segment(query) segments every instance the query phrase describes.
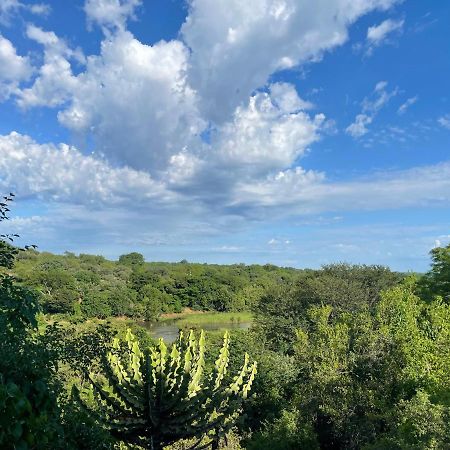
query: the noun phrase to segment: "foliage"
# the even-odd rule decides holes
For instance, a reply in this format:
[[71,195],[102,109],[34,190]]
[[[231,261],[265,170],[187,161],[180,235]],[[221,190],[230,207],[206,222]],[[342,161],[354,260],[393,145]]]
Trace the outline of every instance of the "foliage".
[[260,333],[260,337],[264,339],[270,349],[278,351],[291,351],[296,338],[296,329],[300,326],[306,326],[308,322],[306,311],[313,305],[330,305],[332,318],[343,312],[356,313],[361,310],[373,308],[379,300],[381,292],[397,284],[402,278],[401,274],[394,273],[385,267],[377,266],[335,264],[326,266],[318,271],[307,271],[296,282],[275,285],[262,296],[256,308],[256,320]]
[[445,247],[437,247],[431,250],[430,255],[431,253],[432,265],[431,269],[421,280],[419,286],[421,292],[424,297],[429,299],[439,295],[445,302],[450,304],[450,244]]
[[296,279],[302,272],[298,270],[253,265],[249,266],[239,264],[230,266],[183,263],[146,263],[141,255],[137,253],[122,255],[117,262],[109,261],[102,257],[93,255],[67,253],[60,255],[30,250],[20,254],[14,272],[22,279],[25,284],[40,292],[40,302],[44,311],[51,314],[61,313],[81,316],[87,318],[93,317],[104,318],[112,316],[124,316],[154,321],[163,313],[181,312],[185,308],[216,311],[250,311],[268,287]]
[[[438,300],[427,304],[414,295],[414,280],[406,280],[403,284],[381,294],[381,298],[372,311],[366,310],[355,313],[342,312],[332,318],[333,307],[329,305],[308,307],[305,324],[297,330],[296,342],[293,348],[298,374],[290,407],[283,409],[280,419],[275,420],[266,432],[276,440],[282,430],[293,429],[298,430],[287,438],[294,448],[301,448],[313,429],[320,448],[335,448],[358,449],[370,444],[376,448],[445,448],[447,430],[441,423],[449,413],[450,383],[450,308]],[[425,403],[434,423],[424,424]],[[404,444],[391,443],[422,442],[421,446],[414,447]],[[299,439],[292,443],[293,435]]]
[[229,335],[225,333],[223,344],[213,372],[209,376],[204,377],[205,357],[205,339],[203,331],[197,341],[192,330],[186,339],[182,334],[169,352],[161,338],[159,344],[142,352],[134,335],[129,329],[124,340],[115,339],[111,350],[108,352],[104,375],[89,373],[87,387],[80,389],[74,386],[74,395],[80,402],[93,412],[115,437],[130,444],[136,444],[146,448],[159,449],[178,440],[196,437],[199,441],[191,448],[198,448],[206,434],[211,436],[211,440],[217,440],[227,432],[234,424],[243,399],[247,397],[256,373],[256,361],[251,365],[247,354],[239,372],[230,383],[225,383],[229,358]]
[[[317,270],[299,270],[269,265],[220,265],[146,262],[140,253],[123,254],[118,261],[107,261],[103,256],[67,253],[59,255],[14,247],[15,234],[0,236],[0,448],[102,449],[136,448],[135,443],[155,449],[169,443],[171,450],[198,447],[259,450],[324,449],[400,450],[404,448],[446,450],[450,441],[450,246],[432,249],[432,269],[418,280],[379,266],[332,264]],[[255,316],[255,326],[248,331],[235,330],[232,341],[212,331],[206,348],[203,332],[197,341],[193,333],[180,338],[170,350],[162,341],[156,343],[136,319],[156,320],[164,313],[180,312],[185,308],[202,311],[175,322],[181,327],[189,324],[201,328],[210,320],[231,321],[233,317],[246,321]],[[7,218],[10,196],[0,203],[0,221]],[[250,386],[255,395],[243,401]],[[74,393],[81,401],[74,401],[70,389],[75,384]],[[248,360],[258,360],[258,375],[255,367]],[[87,377],[78,385],[80,371]],[[111,345],[114,335],[122,336]]]
[[[38,325],[37,316],[39,312],[38,295],[27,288],[19,285],[16,279],[3,270],[0,274],[0,447],[5,449],[47,448],[56,440],[60,431],[58,409],[56,403],[56,386],[52,385],[51,377],[55,370],[55,355],[48,347],[37,330]],[[3,241],[1,247],[1,268],[11,269],[20,250]],[[1,220],[7,218],[5,205],[13,199],[5,196],[5,202],[0,205]]]
[[119,263],[125,265],[132,266],[132,267],[144,265],[145,260],[142,254],[136,252],[132,252],[132,253],[121,255],[119,258]]

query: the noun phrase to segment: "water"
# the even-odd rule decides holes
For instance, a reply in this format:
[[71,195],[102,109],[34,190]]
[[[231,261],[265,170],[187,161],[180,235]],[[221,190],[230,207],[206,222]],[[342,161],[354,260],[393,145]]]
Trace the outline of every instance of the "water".
[[[180,329],[181,329],[176,320],[172,321],[166,321],[161,323],[157,322],[139,322],[137,323],[147,329],[152,337],[156,339],[163,338],[167,344],[173,343],[177,339]],[[250,328],[251,322],[242,321],[222,322],[216,322],[212,321],[198,326],[194,324],[190,325],[183,325],[183,329],[196,328],[200,328],[206,331],[229,330],[237,329],[246,330]]]

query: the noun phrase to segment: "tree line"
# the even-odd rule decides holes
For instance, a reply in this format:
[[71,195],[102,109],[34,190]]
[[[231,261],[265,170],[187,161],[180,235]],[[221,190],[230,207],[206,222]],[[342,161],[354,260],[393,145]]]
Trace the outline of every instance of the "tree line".
[[186,308],[208,311],[250,311],[262,294],[269,286],[286,282],[298,276],[299,271],[291,268],[279,268],[272,265],[252,265],[238,264],[227,266],[188,263],[184,261],[178,263],[146,262],[141,254],[135,252],[123,255],[116,261],[110,261],[101,256],[68,253],[56,255],[31,249],[18,255],[14,271],[24,284],[34,288],[39,294],[39,300],[44,312],[52,314],[67,314],[79,318],[123,316],[148,320],[156,320],[161,313],[179,312]]

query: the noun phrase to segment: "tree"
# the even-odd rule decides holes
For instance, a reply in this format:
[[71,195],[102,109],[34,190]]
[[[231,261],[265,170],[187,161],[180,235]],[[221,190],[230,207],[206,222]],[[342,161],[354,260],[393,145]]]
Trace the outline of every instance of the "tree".
[[341,264],[326,265],[320,271],[309,271],[293,283],[279,283],[269,289],[261,297],[256,307],[256,321],[262,338],[266,340],[271,349],[290,352],[296,339],[296,328],[308,325],[307,310],[314,305],[331,305],[330,318],[333,319],[343,313],[357,313],[364,310],[372,310],[379,301],[381,292],[398,284],[403,277],[382,266],[372,266]]
[[145,260],[143,255],[137,252],[132,252],[132,253],[121,255],[119,258],[119,263],[125,265],[133,267],[142,266],[145,262]]
[[435,296],[440,296],[445,302],[450,304],[450,244],[445,247],[438,247],[431,250],[432,265],[431,269],[422,279],[420,283],[422,294],[429,299]]
[[[370,444],[375,448],[415,448],[405,443],[415,442],[423,430],[423,443],[435,441],[435,446],[425,446],[419,448],[445,448],[446,433],[445,428],[438,432],[439,425],[449,414],[448,400],[450,391],[450,307],[438,300],[427,304],[415,295],[413,280],[407,280],[401,285],[381,294],[381,299],[373,312],[367,311],[352,314],[342,313],[331,321],[332,306],[313,306],[308,309],[308,325],[297,330],[297,342],[295,346],[295,356],[299,374],[294,400],[290,405],[297,410],[297,426],[302,429],[302,423],[313,425],[321,448],[335,448],[358,449]],[[387,439],[404,442],[404,446],[380,446]],[[429,417],[435,424],[423,424],[425,408],[430,412]]]
[[222,347],[212,372],[205,377],[205,338],[203,330],[197,340],[192,330],[186,338],[183,333],[169,351],[161,338],[159,344],[142,351],[135,336],[129,330],[123,340],[115,339],[111,349],[107,354],[103,373],[88,373],[86,385],[80,387],[74,386],[73,395],[83,405],[118,439],[130,444],[136,444],[146,448],[158,450],[181,439],[198,438],[192,448],[205,448],[204,441],[217,442],[236,422],[242,402],[247,397],[256,373],[256,362],[250,363],[247,353],[240,370],[231,381],[227,381],[227,369],[229,361],[229,334],[225,333]]
[[[11,269],[20,250],[7,243],[5,238],[12,242],[17,235],[2,235],[0,242],[1,255],[0,260],[0,448],[7,449],[46,448],[56,441],[59,430],[59,416],[56,401],[55,387],[50,379],[54,373],[56,356],[46,346],[41,336],[37,331],[37,315],[40,311],[37,293],[21,285],[17,281],[6,269]],[[0,204],[0,221],[7,219],[7,204],[13,199],[9,195]]]

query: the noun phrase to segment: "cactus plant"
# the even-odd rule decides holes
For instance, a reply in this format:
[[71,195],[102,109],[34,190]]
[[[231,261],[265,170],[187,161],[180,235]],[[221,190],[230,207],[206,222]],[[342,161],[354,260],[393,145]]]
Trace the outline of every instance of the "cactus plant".
[[88,373],[86,382],[79,387],[75,385],[73,392],[79,403],[89,410],[118,439],[128,444],[135,444],[145,448],[158,450],[181,439],[197,438],[197,442],[190,448],[204,448],[215,443],[235,424],[243,400],[247,397],[256,373],[256,362],[250,363],[247,353],[241,368],[229,382],[228,374],[230,334],[225,333],[221,349],[213,369],[209,374],[205,374],[205,333],[201,331],[198,341],[192,329],[186,336],[181,331],[178,339],[169,350],[161,338],[158,344],[142,351],[135,336],[128,330],[124,339],[114,339],[111,349],[107,354],[103,374]]

